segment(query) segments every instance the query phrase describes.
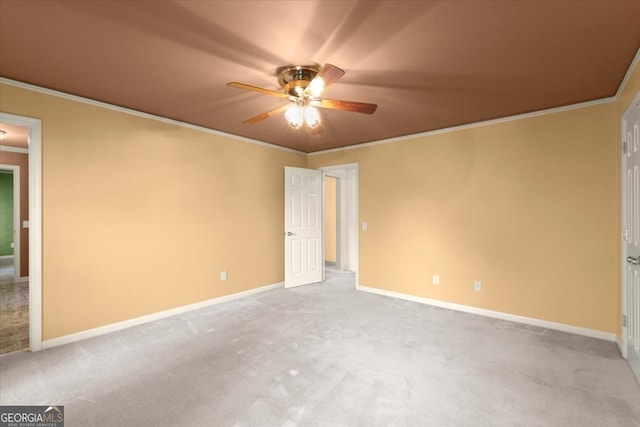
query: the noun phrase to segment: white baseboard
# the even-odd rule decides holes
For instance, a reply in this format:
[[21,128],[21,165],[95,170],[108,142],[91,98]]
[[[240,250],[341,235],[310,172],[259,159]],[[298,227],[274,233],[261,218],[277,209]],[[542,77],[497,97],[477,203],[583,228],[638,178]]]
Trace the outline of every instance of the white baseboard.
[[361,285],[357,285],[356,289],[362,291],[376,294],[405,300],[439,307],[453,310],[520,323],[571,333],[614,342],[618,340],[615,334],[591,329],[522,316],[464,305],[410,295],[381,289]]
[[615,338],[615,342],[619,351],[620,351],[621,356],[626,358],[625,355],[620,337],[619,338],[616,334]]
[[47,340],[42,342],[42,349],[46,349],[63,345],[121,330],[146,323],[191,311],[230,301],[254,294],[284,286],[284,282],[277,283],[260,287],[195,303],[170,309],[163,311],[131,319],[87,330]]
[[0,255],[0,259],[10,259],[14,258],[14,255],[2,255],[1,257]]
[[28,282],[29,281],[29,277],[27,276],[23,276],[25,277],[21,277],[15,281],[18,283]]

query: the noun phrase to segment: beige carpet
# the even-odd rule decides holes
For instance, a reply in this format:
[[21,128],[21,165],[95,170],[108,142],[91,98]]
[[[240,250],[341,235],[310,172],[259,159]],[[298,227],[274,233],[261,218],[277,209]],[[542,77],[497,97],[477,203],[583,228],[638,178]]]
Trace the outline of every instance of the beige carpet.
[[331,273],[326,283],[290,289],[277,289],[90,339],[36,353],[18,352],[0,357],[0,404],[65,405],[65,426],[201,426],[205,427],[280,426],[292,427],[493,426],[638,426],[640,421],[640,388],[614,343],[556,331],[452,311],[356,291],[352,275]]

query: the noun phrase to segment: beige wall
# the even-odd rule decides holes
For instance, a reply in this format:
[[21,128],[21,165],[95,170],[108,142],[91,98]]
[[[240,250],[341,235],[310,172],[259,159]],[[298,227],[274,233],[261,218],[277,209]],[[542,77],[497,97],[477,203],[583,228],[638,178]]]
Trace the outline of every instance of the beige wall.
[[325,177],[325,257],[325,261],[336,262],[336,239],[337,235],[336,226],[336,178],[330,177]]
[[[0,111],[42,119],[43,130],[43,339],[49,339],[175,307],[282,281],[283,277],[283,169],[285,165],[306,167],[306,156],[146,119],[6,85],[1,85]],[[222,270],[228,270],[229,280],[221,283],[219,276]]]
[[22,227],[23,222],[29,220],[29,210],[28,163],[28,156],[27,154],[4,151],[0,151],[0,164],[20,166],[20,226],[20,277],[25,277],[29,276],[29,229]]
[[[617,324],[619,181],[618,169],[617,112],[615,102],[592,107],[428,136],[418,136],[408,140],[310,156],[309,168],[358,162],[360,178],[360,221],[368,221],[368,231],[360,231],[360,284],[372,287],[614,333]],[[473,280],[483,281],[483,292],[473,291]],[[432,274],[440,274],[441,285],[431,285]]]
[[[134,116],[1,84],[0,111],[42,119],[43,127],[43,339],[49,339],[283,280],[283,166],[315,167],[357,162],[360,166],[360,221],[368,221],[369,229],[360,235],[360,281],[363,285],[620,334],[620,312],[620,173],[619,144],[621,115],[640,88],[640,71],[637,67],[618,101],[564,112],[347,150],[306,156]],[[473,280],[483,280],[483,292],[473,292]],[[440,274],[441,285],[431,285],[431,274]],[[221,269],[229,272],[228,282],[218,281]]]

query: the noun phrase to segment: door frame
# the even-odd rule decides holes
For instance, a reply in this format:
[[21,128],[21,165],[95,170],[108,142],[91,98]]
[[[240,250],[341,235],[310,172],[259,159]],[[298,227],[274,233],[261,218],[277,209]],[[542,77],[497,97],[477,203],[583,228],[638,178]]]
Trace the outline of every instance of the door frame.
[[0,112],[0,122],[26,127],[29,135],[28,166],[29,210],[29,340],[30,350],[33,352],[42,350],[42,123],[40,119]]
[[17,283],[21,281],[21,276],[20,253],[21,248],[20,244],[21,236],[21,228],[20,224],[21,220],[20,213],[21,215],[20,204],[21,200],[20,189],[20,166],[18,165],[0,164],[0,171],[11,171],[13,179],[13,231],[14,235],[13,240],[14,245],[13,249],[14,267],[14,282]]
[[336,240],[336,268],[341,269],[354,269],[356,277],[356,289],[359,285],[359,171],[359,163],[350,163],[317,168],[326,176],[337,178],[336,187],[336,205],[338,214],[336,216],[336,227],[338,236]]
[[[626,198],[627,182],[626,175],[627,157],[624,153],[626,140],[627,122],[631,113],[635,107],[640,105],[640,92],[638,92],[631,103],[626,108],[621,120],[621,164],[621,226],[626,225],[627,202]],[[626,245],[625,239],[621,236],[620,240],[621,248],[620,266],[621,270],[621,277],[620,285],[621,293],[621,331],[620,350],[623,357],[627,360],[627,329],[622,319],[627,319],[627,295],[626,288],[627,278]],[[623,228],[622,232],[626,232]]]

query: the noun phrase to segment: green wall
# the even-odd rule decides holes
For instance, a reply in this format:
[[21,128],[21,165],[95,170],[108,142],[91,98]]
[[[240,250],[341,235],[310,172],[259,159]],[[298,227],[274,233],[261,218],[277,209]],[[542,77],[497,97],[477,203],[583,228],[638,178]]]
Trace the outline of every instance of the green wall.
[[7,173],[0,173],[0,256],[13,255],[13,250],[10,245],[13,241],[13,174]]

